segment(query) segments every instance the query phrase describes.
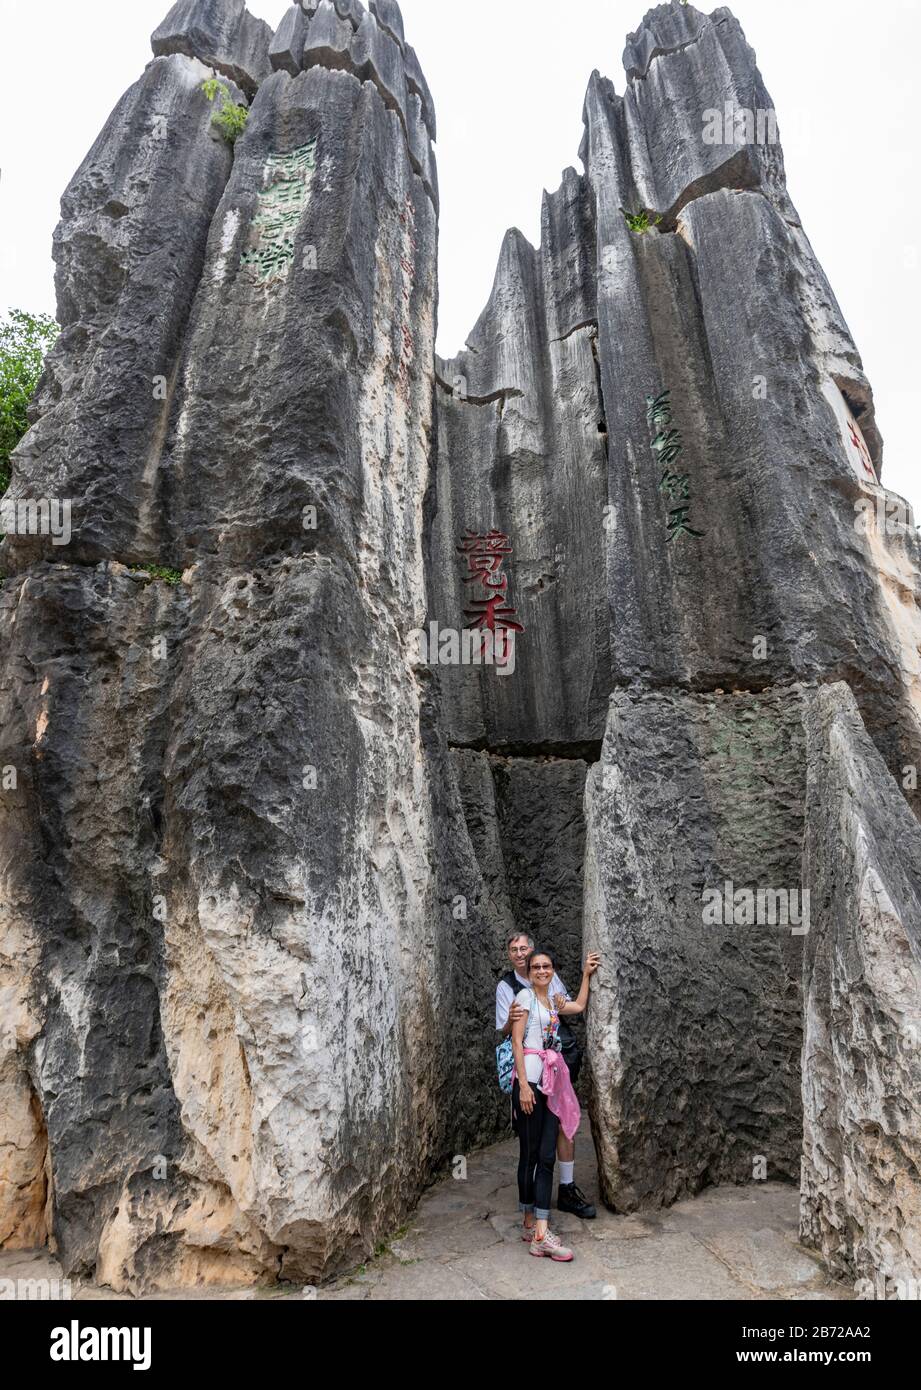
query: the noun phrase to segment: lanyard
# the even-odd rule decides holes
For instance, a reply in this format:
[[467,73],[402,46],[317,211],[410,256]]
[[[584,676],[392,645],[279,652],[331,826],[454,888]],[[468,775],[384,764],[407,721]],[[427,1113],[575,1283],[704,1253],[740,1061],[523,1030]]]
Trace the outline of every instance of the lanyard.
[[[558,1034],[560,1017],[552,1001],[552,995],[550,987],[548,987],[548,1004],[546,1008],[549,1018],[549,1024],[545,1027],[542,1017],[543,1006],[537,996],[536,990],[532,989],[532,1004],[536,1001],[538,1008],[538,1021],[540,1029],[542,1050],[554,1050],[553,1043]],[[530,1009],[525,1037],[530,1028]]]

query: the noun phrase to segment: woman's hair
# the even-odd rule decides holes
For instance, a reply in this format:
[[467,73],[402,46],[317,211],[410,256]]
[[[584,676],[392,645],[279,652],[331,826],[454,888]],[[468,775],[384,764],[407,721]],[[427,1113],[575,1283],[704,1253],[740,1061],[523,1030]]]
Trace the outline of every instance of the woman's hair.
[[528,974],[530,974],[531,966],[534,959],[539,956],[545,957],[550,960],[551,965],[555,971],[555,961],[550,951],[542,949],[536,949],[531,952],[528,957],[526,963],[526,967]]

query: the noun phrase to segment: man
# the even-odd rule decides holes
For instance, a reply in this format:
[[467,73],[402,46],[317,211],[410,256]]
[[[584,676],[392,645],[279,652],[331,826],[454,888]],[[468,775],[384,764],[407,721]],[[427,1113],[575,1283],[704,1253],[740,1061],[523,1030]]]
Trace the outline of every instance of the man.
[[[499,981],[496,992],[495,1026],[503,1038],[509,1036],[513,1025],[525,1013],[514,1003],[518,990],[531,987],[528,977],[523,973],[526,961],[535,948],[535,942],[525,933],[517,932],[506,942],[511,971]],[[596,1208],[589,1203],[574,1181],[575,1143],[565,1137],[561,1127],[557,1142],[557,1156],[560,1172],[557,1208],[583,1219],[595,1219]],[[570,1001],[571,996],[558,975],[554,974],[550,987],[550,997],[561,993]],[[511,979],[512,972],[518,987],[513,989]]]

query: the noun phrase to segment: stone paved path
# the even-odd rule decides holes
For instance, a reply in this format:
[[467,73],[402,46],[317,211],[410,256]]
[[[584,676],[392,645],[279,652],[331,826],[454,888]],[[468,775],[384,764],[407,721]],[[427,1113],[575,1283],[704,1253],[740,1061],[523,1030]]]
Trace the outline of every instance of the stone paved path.
[[598,1219],[585,1222],[555,1211],[550,1224],[574,1250],[575,1260],[567,1266],[533,1258],[519,1236],[516,1187],[517,1141],[499,1144],[470,1158],[467,1181],[443,1180],[425,1196],[405,1235],[391,1243],[391,1253],[318,1296],[335,1299],[540,1299],[544,1300],[781,1299],[851,1299],[854,1290],[828,1280],[817,1258],[797,1243],[799,1194],[794,1187],[774,1182],[712,1189],[669,1210],[637,1217],[614,1216],[600,1204],[591,1140],[580,1137],[576,1176],[579,1184],[598,1209]]
[[[406,1230],[390,1242],[388,1251],[355,1273],[317,1291],[317,1300],[563,1300],[854,1299],[852,1287],[828,1281],[817,1258],[797,1242],[798,1194],[794,1187],[773,1182],[711,1189],[666,1211],[629,1217],[612,1215],[599,1203],[592,1141],[580,1135],[576,1177],[598,1209],[597,1220],[589,1222],[554,1212],[553,1227],[574,1250],[576,1258],[569,1266],[532,1258],[519,1236],[515,1174],[518,1144],[512,1139],[471,1156],[466,1181],[444,1178],[426,1194]],[[60,1277],[60,1270],[46,1252],[0,1252],[0,1278]],[[268,1289],[220,1292],[214,1289],[161,1295],[167,1298],[302,1299],[305,1293]],[[75,1299],[118,1299],[110,1290],[74,1284]]]

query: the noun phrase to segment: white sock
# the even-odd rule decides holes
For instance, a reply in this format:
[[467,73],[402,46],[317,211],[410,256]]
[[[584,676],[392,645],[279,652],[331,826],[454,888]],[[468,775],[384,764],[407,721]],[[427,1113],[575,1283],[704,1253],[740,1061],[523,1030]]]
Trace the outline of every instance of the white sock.
[[559,1165],[560,1173],[560,1181],[561,1185],[571,1185],[574,1180],[574,1161],[568,1162],[564,1162],[560,1161]]

